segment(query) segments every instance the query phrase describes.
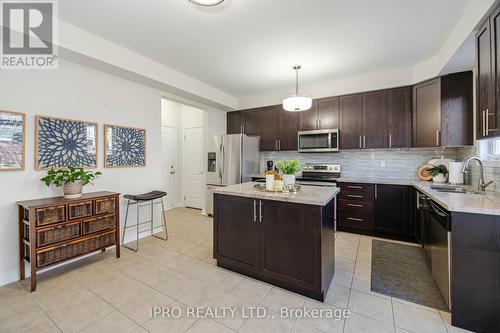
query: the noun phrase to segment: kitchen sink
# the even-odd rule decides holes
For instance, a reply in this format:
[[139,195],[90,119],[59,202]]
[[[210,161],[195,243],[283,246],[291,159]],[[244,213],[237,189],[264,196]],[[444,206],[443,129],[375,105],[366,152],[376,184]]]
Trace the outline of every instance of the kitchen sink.
[[469,194],[481,194],[484,193],[476,190],[473,190],[469,187],[462,186],[444,185],[431,185],[430,188],[437,191],[442,192],[454,193]]

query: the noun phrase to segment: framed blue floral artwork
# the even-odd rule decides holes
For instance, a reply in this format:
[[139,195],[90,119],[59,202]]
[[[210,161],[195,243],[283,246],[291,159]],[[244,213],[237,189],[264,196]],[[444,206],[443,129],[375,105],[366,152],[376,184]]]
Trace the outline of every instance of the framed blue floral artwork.
[[97,167],[97,138],[98,134],[97,123],[44,116],[36,116],[35,133],[35,169],[40,170],[54,168],[74,167],[93,168]]
[[117,167],[142,167],[146,165],[146,130],[143,129],[119,126],[105,124],[104,127],[105,136],[104,151],[104,167],[108,168]]
[[20,113],[0,110],[0,171],[24,170],[25,160],[25,131],[26,123],[25,118],[26,118],[24,113]]

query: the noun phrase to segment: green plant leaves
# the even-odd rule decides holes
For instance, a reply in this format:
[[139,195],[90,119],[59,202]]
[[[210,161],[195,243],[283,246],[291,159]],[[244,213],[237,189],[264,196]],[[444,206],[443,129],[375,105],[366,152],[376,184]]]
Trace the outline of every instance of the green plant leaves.
[[277,163],[276,167],[285,174],[288,175],[294,175],[300,171],[301,167],[301,165],[299,161],[295,160],[291,160],[287,161],[284,161]]
[[68,167],[69,168],[56,170],[52,169],[47,171],[47,176],[40,179],[48,186],[52,184],[59,187],[67,183],[73,183],[77,181],[82,181],[82,185],[86,185],[94,182],[92,181],[96,179],[103,174],[100,172],[87,171],[82,168]]

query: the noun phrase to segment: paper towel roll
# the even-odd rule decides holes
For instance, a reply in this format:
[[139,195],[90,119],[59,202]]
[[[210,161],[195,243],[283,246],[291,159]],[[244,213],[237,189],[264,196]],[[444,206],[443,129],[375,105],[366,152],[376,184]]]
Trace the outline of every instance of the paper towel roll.
[[462,172],[461,171],[463,166],[463,162],[450,162],[449,165],[449,183],[455,185],[460,185],[464,183],[464,176]]

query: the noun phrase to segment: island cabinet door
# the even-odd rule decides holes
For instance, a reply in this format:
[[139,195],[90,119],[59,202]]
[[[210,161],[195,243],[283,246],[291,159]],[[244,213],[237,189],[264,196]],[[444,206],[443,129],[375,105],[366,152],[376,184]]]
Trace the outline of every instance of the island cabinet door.
[[247,198],[231,196],[219,196],[215,195],[215,202],[214,211],[217,224],[217,257],[219,262],[247,271],[254,272],[258,272],[259,266],[259,228],[257,210],[258,200]]
[[320,289],[321,275],[321,212],[320,207],[283,202],[262,200],[260,230],[260,273],[265,276],[288,284],[316,292]]

